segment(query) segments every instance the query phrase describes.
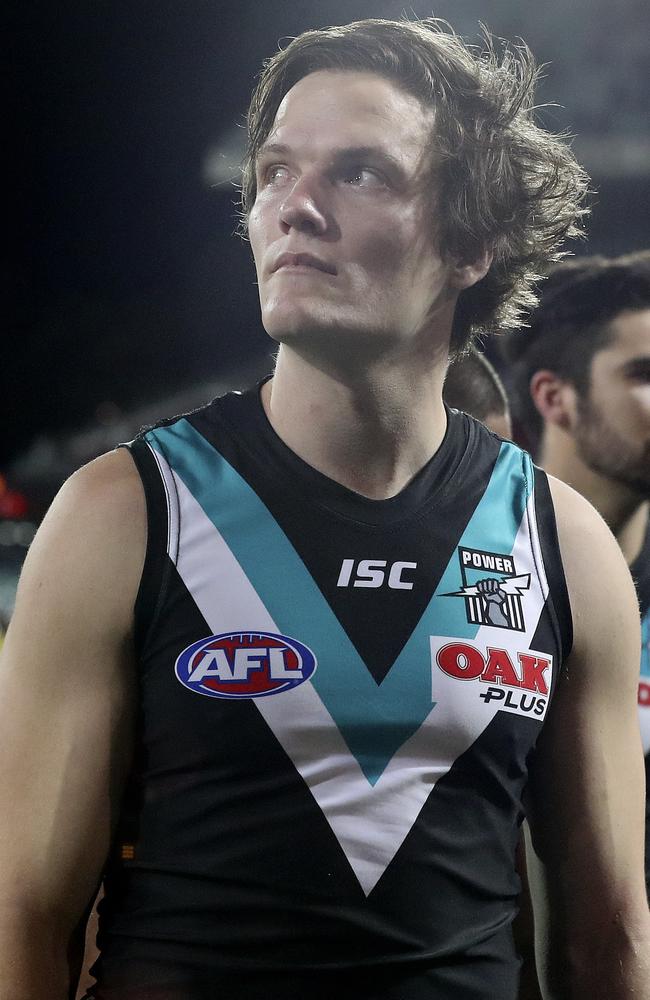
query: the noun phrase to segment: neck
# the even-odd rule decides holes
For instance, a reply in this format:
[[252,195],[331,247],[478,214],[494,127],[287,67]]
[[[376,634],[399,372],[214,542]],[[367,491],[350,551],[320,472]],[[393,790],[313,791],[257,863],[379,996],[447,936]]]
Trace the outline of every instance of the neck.
[[648,526],[650,505],[643,496],[624,484],[609,478],[586,465],[576,450],[575,440],[562,429],[554,425],[547,425],[543,437],[539,463],[547,472],[568,484],[587,499],[599,512],[616,538],[628,564],[634,562],[642,548]]
[[287,345],[281,346],[273,379],[263,387],[262,401],[271,425],[288,447],[314,468],[353,491],[372,499],[384,499],[398,494],[435,453],[442,441],[446,428],[446,415],[442,401],[442,388],[447,362],[446,344],[428,366],[376,359],[343,371],[334,363],[315,363]]

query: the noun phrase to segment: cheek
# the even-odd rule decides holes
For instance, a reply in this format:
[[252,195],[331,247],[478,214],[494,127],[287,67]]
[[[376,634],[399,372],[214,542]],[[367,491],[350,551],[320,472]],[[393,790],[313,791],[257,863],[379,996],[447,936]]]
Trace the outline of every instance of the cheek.
[[650,384],[647,384],[633,388],[630,394],[630,400],[635,414],[639,423],[647,429],[650,429]]
[[387,218],[382,224],[365,233],[363,239],[357,241],[357,260],[362,261],[369,273],[380,276],[387,282],[386,287],[400,282],[404,278],[410,285],[418,284],[420,280],[429,281],[440,269],[440,262],[427,239],[423,237],[419,227],[403,225],[403,220],[394,220]]
[[254,206],[249,215],[247,222],[247,229],[248,237],[256,264],[258,255],[260,243],[260,239],[261,223],[259,210]]
[[650,432],[650,387],[645,387],[624,388],[616,393],[611,392],[605,397],[601,405],[600,409],[605,421],[618,435],[621,439],[630,443],[647,437]]
[[383,276],[394,275],[402,259],[400,248],[383,232],[365,243],[359,256],[370,274]]
[[650,382],[636,387],[632,390],[631,394],[636,404],[640,409],[650,413]]
[[436,246],[433,232],[424,228],[422,213],[418,216],[405,220],[395,250],[400,265],[412,288],[423,293],[428,290],[436,297],[446,278],[446,271]]
[[270,238],[269,233],[269,214],[259,196],[255,201],[248,218],[248,236],[257,268],[261,263],[261,257],[269,243]]

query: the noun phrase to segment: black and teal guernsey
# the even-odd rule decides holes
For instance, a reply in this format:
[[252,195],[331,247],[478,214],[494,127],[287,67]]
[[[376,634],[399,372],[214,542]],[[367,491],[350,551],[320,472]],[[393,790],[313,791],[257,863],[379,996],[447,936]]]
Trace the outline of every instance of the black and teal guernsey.
[[646,859],[645,863],[647,895],[650,901],[650,524],[649,522],[643,548],[630,568],[637,590],[641,615],[641,673],[638,698],[640,727],[646,766],[646,836],[645,849]]
[[449,411],[447,433],[436,455],[398,496],[380,502],[361,497],[309,467],[285,446],[267,422],[257,390],[225,395],[203,409],[149,430],[129,445],[144,484],[149,512],[149,544],[137,607],[140,701],[135,766],[120,832],[120,856],[107,873],[99,936],[98,999],[339,1000],[515,1000],[519,967],[510,932],[520,886],[513,865],[528,771],[572,632],[548,482],[525,453],[461,412]]

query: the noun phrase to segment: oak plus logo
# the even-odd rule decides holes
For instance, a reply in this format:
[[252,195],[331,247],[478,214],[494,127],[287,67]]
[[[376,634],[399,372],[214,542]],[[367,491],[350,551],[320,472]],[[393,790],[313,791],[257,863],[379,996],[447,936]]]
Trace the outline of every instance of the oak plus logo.
[[417,562],[397,561],[390,564],[386,560],[368,559],[355,560],[350,557],[342,560],[336,587],[373,588],[379,588],[386,584],[390,590],[412,590],[414,586],[412,575],[413,571],[417,569]]
[[431,636],[432,700],[439,701],[443,696],[439,689],[441,675],[461,684],[463,688],[470,682],[471,686],[468,690],[481,700],[495,708],[542,719],[545,714],[550,694],[553,660],[551,654],[528,650],[509,649],[493,646],[482,646],[465,640]]
[[518,574],[513,557],[509,555],[463,547],[458,547],[462,587],[457,590],[441,596],[464,598],[467,620],[471,624],[482,626],[488,625],[520,632],[526,631],[522,597],[530,587],[530,574]]

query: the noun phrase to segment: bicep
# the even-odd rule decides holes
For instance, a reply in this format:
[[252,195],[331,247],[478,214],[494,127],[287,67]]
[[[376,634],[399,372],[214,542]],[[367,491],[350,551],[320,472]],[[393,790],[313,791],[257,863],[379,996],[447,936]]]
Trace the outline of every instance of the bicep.
[[535,915],[548,913],[549,951],[574,944],[579,952],[587,953],[589,936],[611,928],[621,916],[636,923],[646,908],[643,880],[644,770],[637,715],[637,691],[640,653],[638,608],[631,578],[615,541],[602,521],[583,501],[561,493],[558,519],[561,545],[574,622],[574,647],[560,674],[531,770],[528,809],[534,851],[530,863],[531,881],[539,896],[546,895],[548,904],[538,899]]
[[3,858],[2,902],[68,915],[72,925],[88,902],[106,855],[129,759],[133,720],[133,671],[130,634],[132,608],[144,551],[144,503],[128,454],[107,456],[92,471],[85,470],[60,493],[33,543],[22,574],[14,615],[2,650],[0,720],[2,751],[0,755],[0,854]]
[[[634,857],[638,856],[644,809],[644,773],[637,712],[637,694],[640,654],[638,605],[630,575],[612,535],[594,512],[587,508],[577,529],[573,519],[560,535],[574,622],[574,645],[569,659],[562,665],[551,710],[538,745],[531,781],[531,807],[537,843],[548,841],[547,854],[557,850],[556,828],[562,832],[561,839],[567,842],[578,836],[584,846],[591,837],[595,851],[605,851],[604,864],[609,856],[607,844],[629,835]],[[555,815],[549,815],[547,804],[556,803]]]
[[[602,908],[608,896],[614,913],[617,899],[623,902],[631,884],[640,887],[643,868],[644,772],[636,712],[636,690],[622,676],[618,685],[592,677],[595,655],[588,667],[579,655],[573,654],[561,679],[538,746],[530,780],[528,812],[535,851],[548,871],[551,892],[561,903],[562,911],[573,914],[572,920],[590,918],[595,904]],[[615,672],[622,650],[610,648],[607,668]],[[606,648],[601,649],[603,657],[608,655]]]

